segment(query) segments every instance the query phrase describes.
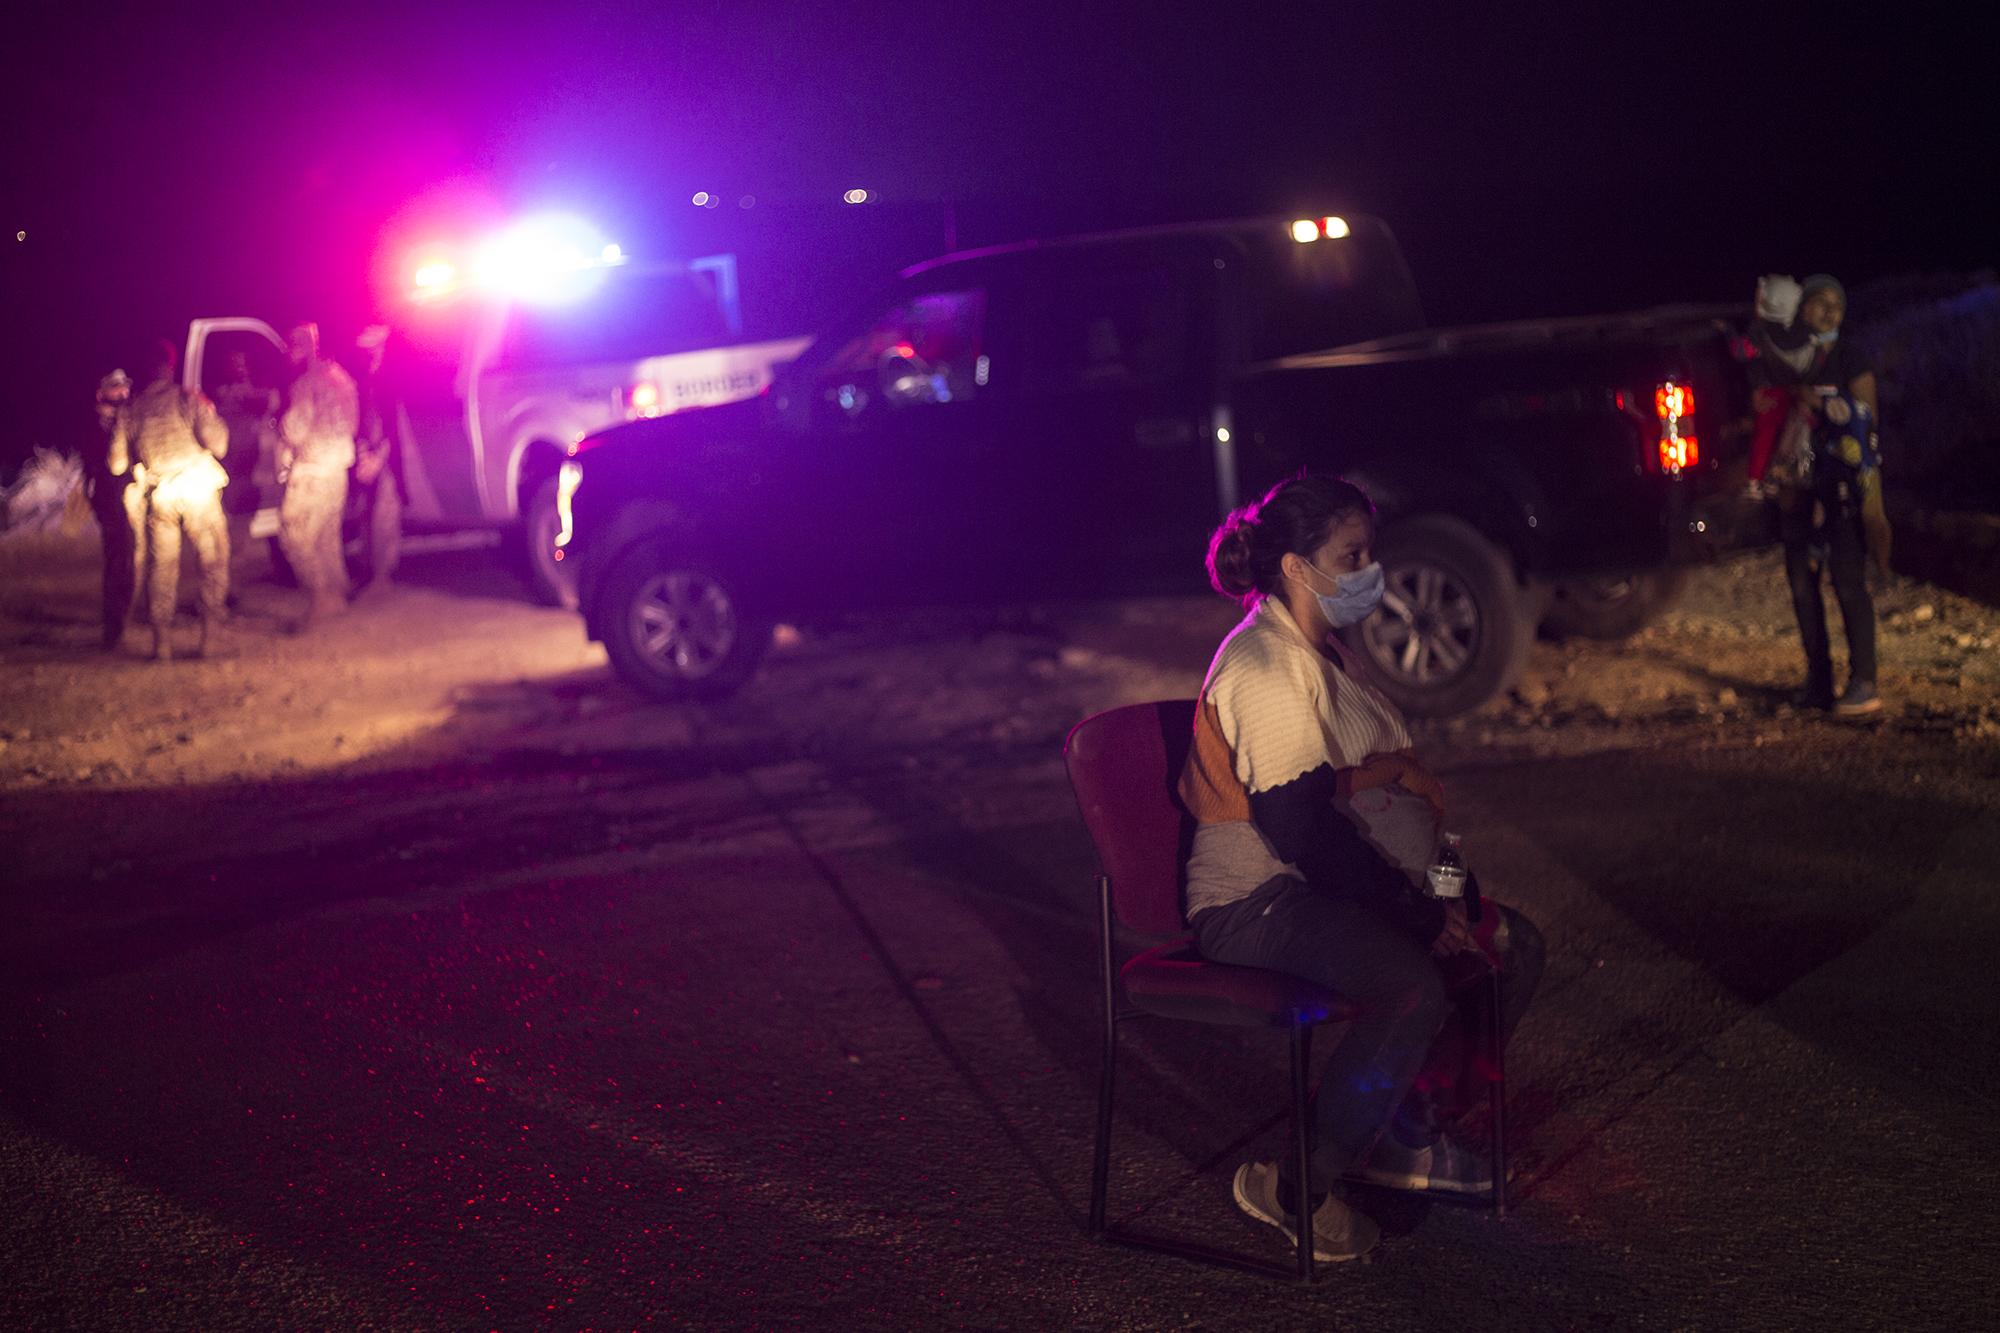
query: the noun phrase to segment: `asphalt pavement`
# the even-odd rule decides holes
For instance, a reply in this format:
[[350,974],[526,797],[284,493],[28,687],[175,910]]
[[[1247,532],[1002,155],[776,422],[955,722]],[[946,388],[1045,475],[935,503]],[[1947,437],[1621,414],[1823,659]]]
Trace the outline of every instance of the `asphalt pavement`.
[[[36,1329],[604,1329],[654,1326],[892,1328],[1963,1328],[1984,1323],[2000,1218],[2000,1156],[1989,1147],[2000,1019],[2000,753],[1947,734],[1786,723],[1777,743],[1701,730],[1559,757],[1439,741],[1438,757],[1482,878],[1544,927],[1550,971],[1511,1055],[1515,1214],[1370,1191],[1356,1196],[1387,1236],[1369,1262],[1328,1268],[1314,1289],[1089,1242],[1084,1233],[1098,1056],[1092,858],[1047,727],[895,736],[857,723],[836,746],[785,744],[751,698],[712,722],[691,714],[676,744],[600,744],[543,726],[442,759],[432,749],[350,770],[139,790],[50,786],[10,792],[0,826],[18,861],[0,903],[0,1325]],[[1283,1043],[1264,1034],[1137,1024],[1122,1085],[1111,1194],[1113,1218],[1281,1263],[1283,1242],[1230,1204],[1234,1165],[1282,1145]],[[835,718],[853,702],[832,677],[803,706]]]

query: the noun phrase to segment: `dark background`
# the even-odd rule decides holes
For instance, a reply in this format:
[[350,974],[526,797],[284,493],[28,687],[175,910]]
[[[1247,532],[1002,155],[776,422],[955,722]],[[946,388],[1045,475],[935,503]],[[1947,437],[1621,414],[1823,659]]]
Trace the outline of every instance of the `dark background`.
[[[392,304],[382,276],[413,242],[528,209],[560,205],[592,216],[636,254],[739,253],[752,335],[800,332],[862,284],[939,249],[1049,232],[1192,217],[1350,209],[1385,216],[1405,243],[1434,321],[1572,313],[1686,299],[1746,299],[1757,272],[1831,269],[1855,284],[1891,274],[1972,269],[1994,263],[2000,213],[1987,186],[1994,118],[1974,33],[1942,7],[1702,5],[1144,4],[384,4],[370,0],[295,14],[280,6],[36,6],[5,19],[0,176],[0,456],[11,463],[34,441],[74,446],[97,375],[198,313],[320,317],[335,338]],[[853,185],[882,200],[860,209],[836,202]],[[726,200],[717,210],[689,206],[702,188]]]

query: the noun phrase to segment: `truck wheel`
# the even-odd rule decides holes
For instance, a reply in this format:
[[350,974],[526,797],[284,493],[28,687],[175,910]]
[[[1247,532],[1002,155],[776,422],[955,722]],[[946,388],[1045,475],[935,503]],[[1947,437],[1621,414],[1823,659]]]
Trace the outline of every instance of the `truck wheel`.
[[1378,540],[1378,557],[1384,567],[1386,585],[1382,608],[1360,625],[1344,632],[1344,639],[1370,659],[1379,686],[1406,715],[1439,718],[1472,711],[1517,680],[1532,642],[1534,618],[1526,613],[1527,595],[1518,584],[1507,556],[1469,524],[1450,516],[1419,516],[1390,526]]
[[1542,622],[1554,634],[1601,640],[1618,640],[1630,637],[1651,622],[1676,598],[1685,579],[1679,571],[1663,571],[1622,576],[1602,576],[1565,580],[1556,585],[1554,597]]
[[605,583],[605,643],[612,665],[623,680],[658,698],[717,697],[733,692],[750,677],[770,642],[772,623],[745,612],[736,584],[704,562],[641,550],[625,556],[610,572]]
[[524,536],[528,571],[537,596],[547,604],[573,610],[579,600],[573,567],[557,560],[555,540],[560,525],[556,507],[556,479],[551,477],[540,484],[532,494],[526,511]]

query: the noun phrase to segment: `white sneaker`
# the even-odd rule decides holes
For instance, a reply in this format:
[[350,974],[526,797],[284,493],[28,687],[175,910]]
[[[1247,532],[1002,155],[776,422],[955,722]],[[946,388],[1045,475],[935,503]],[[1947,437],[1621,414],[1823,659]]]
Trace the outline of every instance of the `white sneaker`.
[[1492,1191],[1492,1166],[1486,1156],[1449,1137],[1440,1137],[1433,1145],[1422,1148],[1407,1148],[1385,1132],[1366,1158],[1350,1172],[1348,1177],[1388,1189],[1463,1194],[1486,1194]]
[[[1314,1258],[1323,1262],[1340,1262],[1363,1256],[1379,1242],[1380,1230],[1375,1222],[1329,1194],[1313,1214]],[[1296,1246],[1297,1231],[1280,1198],[1279,1175],[1275,1163],[1251,1162],[1240,1167],[1234,1178],[1233,1191],[1236,1204],[1247,1216],[1276,1227]]]

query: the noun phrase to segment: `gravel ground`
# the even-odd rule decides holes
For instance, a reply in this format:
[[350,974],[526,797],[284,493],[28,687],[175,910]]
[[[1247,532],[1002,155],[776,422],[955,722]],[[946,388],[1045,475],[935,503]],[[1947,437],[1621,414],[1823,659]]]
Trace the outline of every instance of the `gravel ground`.
[[[1278,1327],[1959,1328],[1977,1322],[1999,1232],[2000,1162],[1978,1149],[2000,1099],[1987,1050],[2000,1016],[1990,961],[2000,950],[2000,734],[1993,611],[1912,582],[1882,592],[1885,713],[1860,724],[1792,712],[1783,701],[1800,672],[1774,555],[1700,571],[1663,622],[1623,645],[1541,642],[1519,690],[1473,717],[1422,727],[1481,875],[1544,926],[1551,968],[1509,1061],[1520,1209],[1512,1222],[1404,1196],[1364,1195],[1389,1239],[1314,1291],[1087,1244],[1081,1239],[1097,1068],[1090,854],[1060,766],[1064,730],[1096,707],[1190,693],[1235,611],[1218,599],[1165,599],[860,622],[790,637],[740,697],[708,708],[657,706],[619,687],[569,614],[533,607],[489,551],[413,557],[408,579],[307,638],[285,632],[299,598],[247,567],[229,651],[167,666],[94,650],[94,549],[88,541],[0,542],[0,846],[0,1267],[0,1326],[29,1328]],[[1283,1247],[1228,1205],[1233,1163],[1278,1144],[1276,1053],[1260,1034],[1138,1031],[1123,1076],[1112,1216],[1275,1261]]]

